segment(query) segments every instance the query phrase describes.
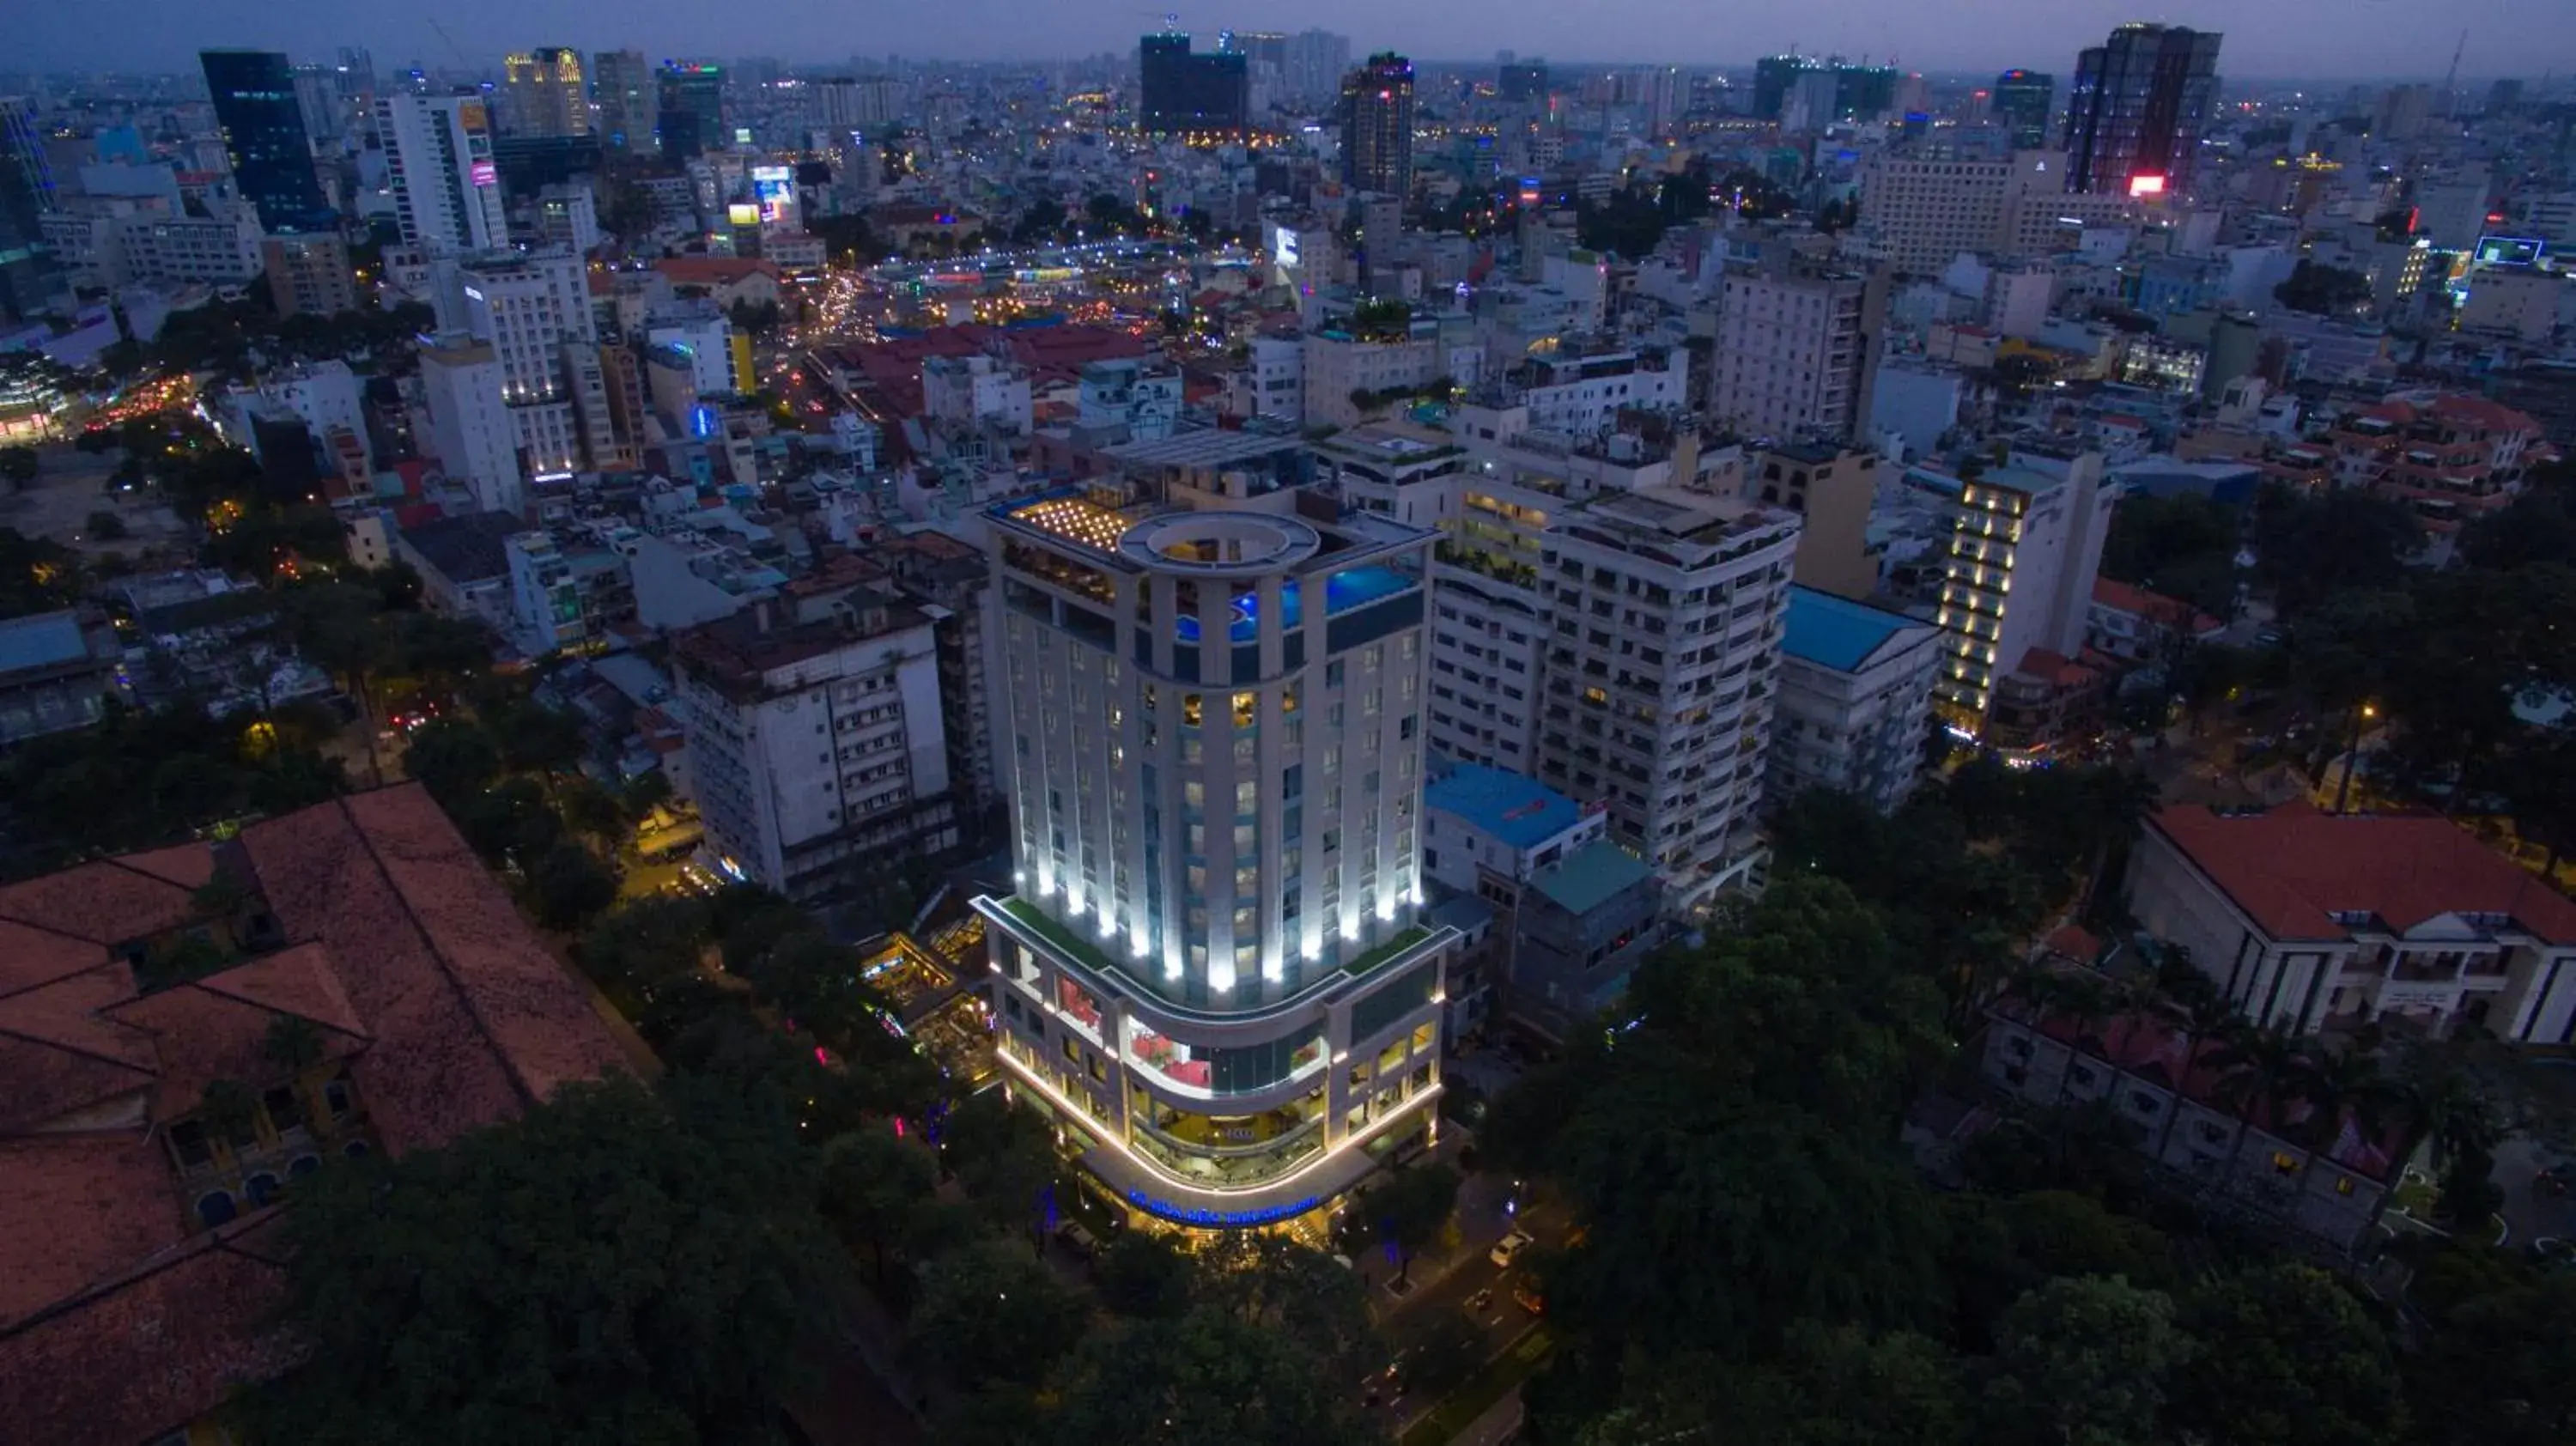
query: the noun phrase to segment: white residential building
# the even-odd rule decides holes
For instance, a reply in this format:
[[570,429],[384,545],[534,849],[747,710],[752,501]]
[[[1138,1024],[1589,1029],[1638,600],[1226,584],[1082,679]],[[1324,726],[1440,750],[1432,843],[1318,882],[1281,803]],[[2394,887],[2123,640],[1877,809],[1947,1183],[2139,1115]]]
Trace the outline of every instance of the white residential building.
[[1783,806],[1807,790],[1825,788],[1857,795],[1882,813],[1893,813],[1913,789],[1925,755],[1933,685],[1942,665],[1941,632],[1928,623],[1803,586],[1791,587],[1781,651],[1777,726],[1769,751],[1766,781],[1770,806]]
[[250,419],[254,412],[285,412],[301,420],[319,443],[338,430],[352,436],[363,455],[367,446],[367,427],[360,383],[344,361],[330,360],[267,373],[254,388],[235,390],[227,400],[227,431],[239,445],[252,446]]
[[990,423],[1015,435],[1027,435],[1033,427],[1033,397],[1027,369],[1009,361],[981,354],[957,357],[933,356],[922,362],[923,412],[928,418],[962,426]]
[[586,456],[583,416],[605,416],[607,399],[576,394],[601,382],[596,368],[567,367],[567,348],[595,349],[598,336],[582,261],[568,251],[502,252],[436,262],[441,329],[488,344],[503,366],[505,399],[510,409],[516,440],[536,474],[575,470]]
[[706,832],[727,872],[798,899],[818,898],[907,859],[941,856],[957,844],[932,618],[880,586],[863,583],[838,589],[805,588],[682,632],[673,641],[674,677],[687,737],[687,762]]
[[[1938,617],[1947,658],[1938,687],[1940,710],[1949,725],[1972,736],[1984,731],[1999,679],[2026,668],[2041,672],[2081,653],[2102,549],[2120,488],[2105,485],[2102,456],[2088,452],[2072,459],[2062,476],[2019,466],[1994,469],[1969,482],[1959,482]],[[1938,477],[1919,468],[1909,479]]]
[[1086,363],[1080,370],[1078,393],[1078,423],[1085,431],[1119,429],[1127,440],[1151,440],[1169,437],[1179,425],[1183,396],[1181,372],[1169,363],[1138,358],[1120,358]]
[[601,234],[593,189],[586,181],[547,184],[539,189],[534,205],[537,237],[540,248],[566,250],[577,256],[585,256],[600,244]]
[[377,129],[387,156],[388,181],[404,244],[420,247],[434,255],[506,248],[509,244],[507,217],[492,148],[493,130],[485,101],[475,96],[425,96],[391,91],[376,98]]
[[1573,345],[1532,357],[1504,384],[1527,407],[1531,427],[1582,438],[1608,431],[1620,410],[1675,412],[1688,408],[1690,396],[1687,355],[1678,347]]
[[112,288],[141,285],[173,289],[194,284],[228,287],[248,284],[261,274],[263,236],[254,211],[246,204],[218,203],[212,215],[188,216],[160,204],[118,199],[73,209],[47,211],[38,219],[44,241],[66,271],[85,283]]
[[1786,440],[1806,436],[1835,439],[1865,438],[1885,320],[1886,298],[1883,280],[1778,261],[1727,270],[1720,286],[1707,411],[1717,422],[1743,433]]
[[1794,513],[1678,489],[1596,496],[1556,514],[1543,538],[1539,582],[1551,598],[1537,777],[1576,796],[1607,804],[1611,836],[1656,866],[1677,906],[1695,908],[1740,879],[1756,858],[1755,822],[1762,791],[1778,658],[1800,521]]
[[1681,486],[1718,497],[1738,492],[1742,454],[1730,448],[1702,448],[1690,436],[1659,446],[1632,435],[1576,438],[1531,427],[1527,407],[1468,405],[1455,410],[1452,434],[1382,423],[1365,425],[1316,445],[1320,477],[1336,485],[1348,505],[1443,532],[1433,566],[1438,586],[1431,632],[1432,670],[1428,732],[1435,751],[1462,762],[1537,774],[1541,687],[1554,598],[1539,574],[1551,521],[1591,497]]
[[1474,764],[1450,764],[1438,770],[1425,795],[1429,820],[1423,872],[1434,881],[1461,894],[1475,895],[1506,909],[1518,905],[1517,886],[1529,883],[1538,873],[1605,837],[1608,820],[1605,810],[1585,805],[1520,773]]
[[1003,1063],[1015,1099],[1052,1115],[1087,1168],[1137,1211],[1195,1226],[1240,1228],[1307,1216],[1437,1129],[1443,961],[1456,932],[1420,923],[1427,531],[1369,517],[1313,522],[1292,488],[1236,497],[1202,486],[1204,476],[1154,471],[1103,487],[1059,490],[988,510],[1000,624],[999,749],[1014,838],[1017,896],[973,901],[990,925]]
[[1353,400],[1355,393],[1410,392],[1440,377],[1442,349],[1435,335],[1418,335],[1399,340],[1362,339],[1338,328],[1309,330],[1304,336],[1301,375],[1304,420],[1310,425],[1355,426],[1368,414]]
[[2189,951],[2190,961],[2217,984],[2221,997],[2259,1024],[2295,1035],[2344,1032],[2392,1017],[2437,1036],[2474,1024],[2509,1042],[2563,1047],[2576,1042],[2576,904],[2450,821],[2433,815],[2329,815],[2302,801],[2261,812],[2219,812],[2197,805],[2164,808],[2151,819],[2132,858],[2129,900],[2141,928]]
[[1304,414],[1303,379],[1304,348],[1301,338],[1268,336],[1254,337],[1242,377],[1250,395],[1238,400],[1233,409],[1239,415],[1259,415],[1302,425]]
[[525,477],[519,461],[515,426],[505,399],[505,369],[490,345],[477,344],[423,350],[420,354],[420,383],[429,423],[428,450],[440,461],[447,477],[470,488],[483,510],[518,515],[524,512]]
[[2035,150],[1996,156],[1974,154],[1935,144],[1881,150],[1861,166],[1859,233],[1874,254],[1902,273],[1937,277],[1961,254],[2015,254],[2021,211],[2034,202],[2054,209],[2066,193],[2066,163],[2062,152]]

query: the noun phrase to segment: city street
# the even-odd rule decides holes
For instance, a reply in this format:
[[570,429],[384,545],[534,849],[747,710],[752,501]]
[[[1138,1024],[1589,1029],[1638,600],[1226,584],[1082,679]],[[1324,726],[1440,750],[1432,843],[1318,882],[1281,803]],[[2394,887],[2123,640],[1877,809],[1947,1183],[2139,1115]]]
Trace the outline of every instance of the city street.
[[[1391,1362],[1406,1361],[1448,1347],[1463,1323],[1473,1329],[1478,1365],[1450,1384],[1453,1390],[1471,1383],[1486,1364],[1501,1356],[1536,1328],[1541,1318],[1515,1301],[1512,1290],[1531,1274],[1525,1264],[1498,1268],[1489,1257],[1490,1248],[1515,1226],[1534,1236],[1534,1252],[1560,1247],[1569,1223],[1562,1206],[1538,1204],[1514,1216],[1503,1210],[1511,1181],[1493,1175],[1472,1175],[1462,1184],[1456,1220],[1460,1240],[1455,1252],[1417,1256],[1409,1275],[1410,1289],[1399,1299],[1387,1289],[1396,1266],[1379,1251],[1355,1263],[1365,1276]],[[1439,1406],[1446,1393],[1410,1384],[1396,1399],[1384,1399],[1383,1372],[1360,1388],[1362,1397],[1398,1437]],[[1486,1297],[1472,1310],[1469,1302],[1480,1295]]]

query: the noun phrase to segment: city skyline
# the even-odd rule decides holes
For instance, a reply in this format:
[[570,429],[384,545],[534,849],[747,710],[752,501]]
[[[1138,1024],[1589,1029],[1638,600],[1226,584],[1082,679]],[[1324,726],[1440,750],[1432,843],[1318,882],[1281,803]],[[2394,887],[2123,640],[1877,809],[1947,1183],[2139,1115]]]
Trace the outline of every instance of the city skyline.
[[[1352,0],[1321,0],[1304,6],[1254,5],[1178,10],[1179,25],[1210,44],[1220,29],[1328,29],[1349,35],[1359,50],[1394,49],[1435,65],[1479,61],[1505,49],[1576,64],[1671,58],[1695,67],[1746,66],[1758,55],[1789,51],[1894,60],[1914,70],[1971,72],[2010,65],[2071,69],[2072,54],[2124,20],[2151,20],[2224,32],[2230,73],[2248,76],[2440,76],[2466,29],[2462,76],[2537,75],[2576,68],[2576,33],[2565,30],[2561,0],[2470,0],[2428,13],[2381,0],[2291,0],[2250,13],[2221,6],[2144,8],[2122,0],[2044,6],[2036,0],[1979,0],[1982,24],[1966,31],[1955,13],[1889,0],[1846,0],[1826,14],[1788,0],[1750,0],[1719,18],[1669,0],[1610,0],[1575,13],[1553,9],[1516,16],[1462,0],[1425,0],[1395,14]],[[1149,8],[1081,0],[1034,15],[996,0],[961,0],[902,18],[809,0],[769,0],[746,25],[743,14],[642,4],[610,16],[560,0],[456,0],[441,9],[443,32],[411,14],[358,15],[318,0],[201,4],[138,0],[134,25],[106,33],[70,6],[21,16],[17,52],[31,70],[193,69],[194,52],[208,46],[275,48],[308,60],[342,45],[366,45],[385,66],[498,68],[503,54],[535,45],[642,48],[655,54],[804,57],[894,54],[970,62],[1044,61],[1132,51],[1135,35],[1157,27]]]

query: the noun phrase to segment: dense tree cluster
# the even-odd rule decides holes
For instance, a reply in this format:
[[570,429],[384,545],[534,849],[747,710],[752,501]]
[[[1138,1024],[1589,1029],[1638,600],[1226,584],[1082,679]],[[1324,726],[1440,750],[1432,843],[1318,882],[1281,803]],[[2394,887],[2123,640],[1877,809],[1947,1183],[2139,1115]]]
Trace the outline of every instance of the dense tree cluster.
[[[1498,1160],[1561,1186],[1585,1229],[1546,1266],[1548,1315],[1568,1340],[1527,1393],[1533,1439],[1613,1446],[1698,1439],[1775,1443],[2310,1443],[2325,1446],[2543,1438],[2571,1421],[2564,1367],[2490,1344],[2488,1312],[2541,1326],[2576,1303],[2576,1275],[2540,1275],[2521,1254],[2459,1242],[2423,1252],[2422,1272],[2457,1282],[2432,1346],[2407,1351],[2393,1316],[2335,1274],[2283,1259],[2274,1237],[2206,1216],[2150,1172],[2118,1117],[2078,1104],[2006,1122],[1965,1154],[1966,1191],[1936,1192],[1896,1142],[1904,1104],[1953,1065],[1939,957],[1900,942],[1943,905],[1892,881],[1858,894],[1850,885],[1893,863],[1850,849],[1833,863],[1796,865],[1729,929],[1648,961],[1619,1010],[1497,1102],[1484,1142]],[[2427,1093],[2457,1086],[2436,1069],[2380,1078],[2378,1059],[2344,1058],[2232,1028],[2216,1061],[2242,1089],[2386,1109],[2467,1149],[2490,1137],[2455,1102],[2451,1126],[2431,1123]],[[2045,1007],[2103,1017],[2129,1007],[2215,1011],[2187,988],[2188,964],[2172,979],[2183,999],[2055,996]],[[1855,831],[1822,816],[1805,824],[1810,837]],[[2473,1388],[2458,1363],[2485,1349]]]
[[414,339],[432,327],[430,309],[414,302],[391,308],[279,316],[263,287],[253,287],[240,301],[215,300],[170,314],[157,335],[147,342],[123,341],[110,345],[100,356],[100,366],[111,377],[122,380],[147,375],[180,375],[211,372],[236,383],[248,383],[263,366],[345,359],[363,371],[406,370],[412,363]]
[[2291,276],[2274,288],[2274,299],[2292,311],[2334,315],[2351,315],[2367,309],[2373,295],[2369,278],[2362,273],[2301,258],[2295,265]]

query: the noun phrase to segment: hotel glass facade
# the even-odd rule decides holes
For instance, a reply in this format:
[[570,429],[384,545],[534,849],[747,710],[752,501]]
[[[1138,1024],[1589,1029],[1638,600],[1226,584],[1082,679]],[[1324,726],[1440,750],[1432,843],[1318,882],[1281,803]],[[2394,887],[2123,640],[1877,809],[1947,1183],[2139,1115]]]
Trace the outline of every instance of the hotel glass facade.
[[1449,932],[1419,925],[1429,531],[1374,518],[1337,519],[1292,489],[1248,497],[1237,472],[1229,495],[1176,478],[1061,491],[999,506],[992,513],[1000,763],[1012,810],[1017,896],[975,901],[988,920],[1004,1061],[1018,1097],[1052,1112],[1088,1168],[1133,1207],[1185,1223],[1235,1226],[1292,1218],[1324,1203],[1429,1129],[1439,1078],[1437,1025]]

